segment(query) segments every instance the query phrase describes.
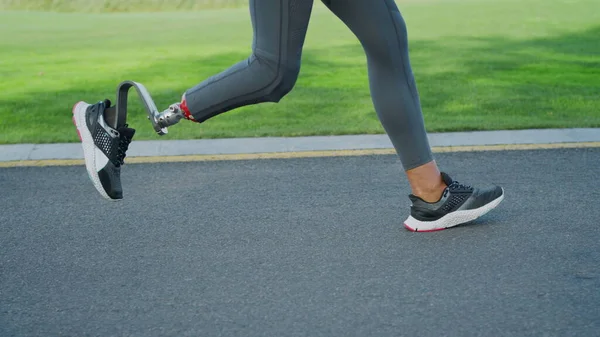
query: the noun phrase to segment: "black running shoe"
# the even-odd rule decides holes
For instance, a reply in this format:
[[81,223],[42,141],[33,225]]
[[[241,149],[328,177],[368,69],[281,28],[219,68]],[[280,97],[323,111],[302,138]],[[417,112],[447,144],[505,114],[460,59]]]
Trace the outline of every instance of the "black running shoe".
[[411,194],[409,197],[412,202],[411,210],[411,214],[404,224],[407,229],[416,232],[424,232],[441,230],[469,222],[482,216],[499,205],[504,197],[504,192],[501,187],[495,186],[484,189],[474,188],[470,186],[464,185],[452,180],[446,173],[442,173],[442,177],[447,187],[443,192],[440,200],[434,203],[429,203]]
[[128,147],[136,131],[125,125],[114,128],[108,125],[104,118],[104,111],[112,104],[107,100],[91,105],[81,101],[73,106],[73,121],[76,126],[82,144],[87,172],[95,187],[104,198],[111,200],[118,200],[123,198],[122,187],[120,177],[120,173]]

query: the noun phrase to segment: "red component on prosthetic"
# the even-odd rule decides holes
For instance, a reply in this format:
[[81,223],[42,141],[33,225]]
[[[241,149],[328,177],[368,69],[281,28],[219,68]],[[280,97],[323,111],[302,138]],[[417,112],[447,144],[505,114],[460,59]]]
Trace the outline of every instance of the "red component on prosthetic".
[[189,120],[195,122],[197,122],[193,116],[190,112],[184,95],[182,98],[180,105],[180,108],[183,113],[184,117]]

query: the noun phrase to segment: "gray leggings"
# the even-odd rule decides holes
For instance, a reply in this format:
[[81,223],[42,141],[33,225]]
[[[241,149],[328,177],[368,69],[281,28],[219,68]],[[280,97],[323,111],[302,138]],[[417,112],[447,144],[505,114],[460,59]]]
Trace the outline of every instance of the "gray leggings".
[[[409,60],[406,26],[394,0],[322,0],[337,17],[341,19],[356,36],[364,48],[367,58],[369,80],[372,99],[378,116],[398,154],[405,170],[415,168],[433,160],[423,120],[418,93]],[[185,95],[189,111],[198,122],[202,122],[221,113],[243,106],[265,102],[278,102],[294,87],[300,71],[302,51],[314,0],[250,0],[249,4],[254,33],[252,53],[247,59],[187,90]]]

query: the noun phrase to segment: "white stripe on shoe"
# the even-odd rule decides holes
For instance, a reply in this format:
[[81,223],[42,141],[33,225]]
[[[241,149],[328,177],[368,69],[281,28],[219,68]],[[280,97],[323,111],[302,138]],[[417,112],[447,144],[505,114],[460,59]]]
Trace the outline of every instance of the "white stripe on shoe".
[[102,169],[108,162],[108,158],[95,145],[92,135],[87,127],[86,120],[86,110],[91,105],[82,101],[75,104],[72,111],[73,113],[73,121],[77,129],[82,145],[87,172],[94,186],[104,199],[115,200],[108,196],[101,183],[97,172]]

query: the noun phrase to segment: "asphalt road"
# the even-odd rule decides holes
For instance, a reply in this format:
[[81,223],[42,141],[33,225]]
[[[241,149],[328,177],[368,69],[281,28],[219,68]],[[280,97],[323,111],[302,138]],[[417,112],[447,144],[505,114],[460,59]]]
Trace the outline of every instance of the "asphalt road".
[[401,226],[409,208],[408,187],[395,156],[379,156],[125,165],[122,175],[127,199],[118,203],[104,201],[94,190],[83,167],[12,168],[0,170],[0,302],[0,336],[458,336],[600,336],[600,148],[583,149],[437,154],[441,166],[459,181],[472,184],[497,183],[504,185],[507,199],[496,210],[472,224],[434,233],[411,233]]

